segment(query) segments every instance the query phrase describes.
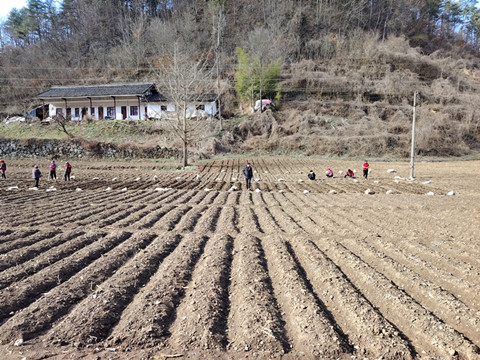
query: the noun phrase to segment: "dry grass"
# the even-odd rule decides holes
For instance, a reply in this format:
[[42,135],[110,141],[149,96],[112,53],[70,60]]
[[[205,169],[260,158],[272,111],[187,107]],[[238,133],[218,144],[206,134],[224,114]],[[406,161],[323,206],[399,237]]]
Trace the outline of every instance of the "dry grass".
[[285,77],[283,88],[293,90],[285,94],[286,101],[281,112],[275,114],[271,126],[255,118],[246,120],[235,134],[247,150],[294,151],[309,154],[363,156],[385,156],[404,157],[409,155],[414,91],[418,91],[417,104],[417,124],[416,142],[418,154],[438,156],[462,156],[474,153],[480,149],[480,120],[476,108],[480,100],[480,74],[477,70],[480,64],[478,58],[460,59],[455,54],[435,53],[429,56],[422,54],[403,38],[392,37],[382,42],[373,34],[356,33],[348,37],[330,35],[313,40],[306,44],[312,59],[304,60],[291,66]]

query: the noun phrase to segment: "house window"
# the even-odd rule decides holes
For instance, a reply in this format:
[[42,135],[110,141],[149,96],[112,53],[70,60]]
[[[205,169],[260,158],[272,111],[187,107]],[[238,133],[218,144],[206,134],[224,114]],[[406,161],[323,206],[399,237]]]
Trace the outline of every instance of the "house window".
[[138,106],[130,106],[130,116],[138,116]]
[[203,104],[199,105],[197,105],[196,108],[196,110],[203,110],[204,112],[205,108],[205,105]]
[[63,116],[63,110],[61,108],[57,108],[56,111],[56,116]]
[[115,114],[115,108],[113,107],[107,107],[107,117],[109,117],[113,119]]
[[75,108],[74,113],[76,115],[73,115],[77,118],[80,117],[80,110],[79,108]]
[[167,106],[165,105],[161,105],[161,111],[167,111]]
[[96,108],[92,107],[90,109],[90,113],[93,117],[95,114],[95,109]]

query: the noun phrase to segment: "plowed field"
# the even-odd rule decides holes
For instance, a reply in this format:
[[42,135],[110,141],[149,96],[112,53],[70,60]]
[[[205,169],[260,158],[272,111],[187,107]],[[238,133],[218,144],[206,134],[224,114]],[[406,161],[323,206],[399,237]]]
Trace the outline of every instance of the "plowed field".
[[[269,358],[305,359],[480,359],[480,162],[417,163],[415,181],[407,181],[408,163],[374,163],[368,180],[361,179],[361,163],[291,158],[250,158],[254,172],[253,191],[246,191],[241,171],[247,159],[216,160],[203,164],[193,172],[166,172],[155,169],[154,163],[74,163],[73,180],[52,182],[42,177],[39,190],[32,190],[31,161],[8,161],[7,179],[0,181],[0,359],[166,359],[171,357],[217,359]],[[338,172],[349,167],[358,171],[358,179],[346,179]],[[305,175],[312,168],[319,178],[311,182]],[[328,165],[336,175],[328,180],[323,174]]]

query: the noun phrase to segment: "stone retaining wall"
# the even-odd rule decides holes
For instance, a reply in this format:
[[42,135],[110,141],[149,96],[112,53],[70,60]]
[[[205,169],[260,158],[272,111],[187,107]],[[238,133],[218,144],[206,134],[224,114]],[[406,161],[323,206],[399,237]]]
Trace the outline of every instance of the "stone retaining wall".
[[67,140],[45,139],[0,139],[0,157],[15,158],[21,157],[26,158],[44,157],[53,158],[67,157],[71,159],[89,157],[111,159],[140,158],[179,158],[182,153],[178,150],[159,146],[153,147],[144,147],[133,145],[119,145],[108,143],[102,143],[83,140]]

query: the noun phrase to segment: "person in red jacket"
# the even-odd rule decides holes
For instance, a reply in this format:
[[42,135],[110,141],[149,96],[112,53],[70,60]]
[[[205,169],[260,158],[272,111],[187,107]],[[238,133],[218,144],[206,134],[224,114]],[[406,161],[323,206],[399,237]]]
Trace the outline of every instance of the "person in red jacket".
[[327,168],[326,175],[328,177],[333,177],[333,171],[329,168]]
[[348,176],[349,177],[354,178],[354,172],[350,169],[349,168],[344,176],[344,178]]
[[72,169],[72,168],[71,164],[67,161],[65,164],[64,180],[67,181],[67,180],[70,181],[70,176]]
[[366,180],[368,178],[369,166],[368,162],[367,161],[366,159],[362,167],[363,169],[363,176]]

